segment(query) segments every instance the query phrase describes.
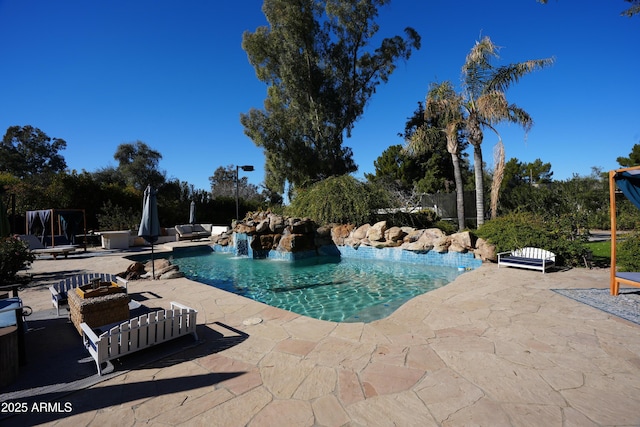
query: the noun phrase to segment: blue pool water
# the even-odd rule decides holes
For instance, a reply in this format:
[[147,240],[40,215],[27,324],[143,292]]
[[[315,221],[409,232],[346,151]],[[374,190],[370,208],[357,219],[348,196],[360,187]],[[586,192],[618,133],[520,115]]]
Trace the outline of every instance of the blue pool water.
[[368,322],[386,317],[408,300],[416,296],[443,286],[455,279],[460,273],[456,268],[349,258],[319,257],[292,262],[254,259],[215,252],[198,250],[174,254],[172,260],[188,278],[203,283],[273,306],[318,319],[341,322]]

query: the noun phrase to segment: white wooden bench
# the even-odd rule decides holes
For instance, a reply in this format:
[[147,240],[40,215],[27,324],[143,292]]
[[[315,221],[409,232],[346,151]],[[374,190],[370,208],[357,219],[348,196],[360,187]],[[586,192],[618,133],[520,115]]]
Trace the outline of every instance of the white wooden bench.
[[539,270],[544,274],[547,270],[555,265],[555,254],[549,251],[543,249],[530,247],[524,247],[526,248],[517,249],[507,252],[502,252],[498,254],[498,267],[505,266]]
[[66,278],[55,284],[49,287],[51,294],[52,305],[56,308],[58,317],[61,306],[63,308],[68,307],[68,302],[67,293],[71,290],[78,287],[88,285],[93,281],[98,279],[102,282],[114,282],[123,287],[127,290],[128,281],[123,278],[111,274],[101,273],[87,273]]
[[[110,361],[117,358],[191,333],[197,341],[196,324],[197,310],[175,302],[170,302],[171,309],[152,312],[129,320],[112,327],[98,335],[85,323],[81,323],[84,345],[96,362],[99,376],[114,370],[113,365]],[[102,369],[102,363],[106,363],[106,368]]]

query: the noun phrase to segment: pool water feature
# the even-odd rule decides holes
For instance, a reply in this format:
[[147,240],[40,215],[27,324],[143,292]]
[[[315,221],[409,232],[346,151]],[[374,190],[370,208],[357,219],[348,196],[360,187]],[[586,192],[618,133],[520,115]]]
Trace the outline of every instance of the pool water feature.
[[203,283],[286,310],[317,319],[340,322],[369,322],[386,317],[411,298],[443,286],[452,281],[461,273],[457,268],[392,262],[367,259],[328,257],[316,257],[293,262],[251,258],[213,252],[209,249],[174,253],[172,260],[189,279]]

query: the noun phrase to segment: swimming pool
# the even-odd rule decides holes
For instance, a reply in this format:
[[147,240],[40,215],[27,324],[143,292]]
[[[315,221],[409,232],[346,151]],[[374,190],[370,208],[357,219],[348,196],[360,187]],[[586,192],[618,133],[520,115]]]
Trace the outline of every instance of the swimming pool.
[[189,279],[210,285],[273,306],[318,319],[341,322],[368,322],[386,317],[411,298],[443,286],[455,279],[460,273],[456,268],[349,258],[327,257],[317,257],[294,262],[242,257],[214,252],[207,249],[174,253],[172,260]]

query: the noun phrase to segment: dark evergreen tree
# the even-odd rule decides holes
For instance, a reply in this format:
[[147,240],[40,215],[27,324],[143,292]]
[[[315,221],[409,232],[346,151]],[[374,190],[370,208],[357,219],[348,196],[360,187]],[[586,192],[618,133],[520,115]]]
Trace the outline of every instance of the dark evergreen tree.
[[413,49],[420,48],[420,36],[411,28],[406,29],[407,38],[398,36],[382,39],[377,46],[371,45],[379,29],[375,21],[379,7],[387,4],[389,0],[264,0],[263,11],[269,24],[252,32],[245,32],[242,45],[259,79],[269,85],[263,110],[253,109],[240,116],[245,132],[257,146],[264,148],[266,159],[265,187],[283,193],[286,181],[296,187],[304,187],[329,177],[353,172],[357,169],[350,148],[343,146],[344,137],[349,137],[356,121],[363,113],[366,105],[380,83],[386,82],[395,68],[396,60],[409,58]]

